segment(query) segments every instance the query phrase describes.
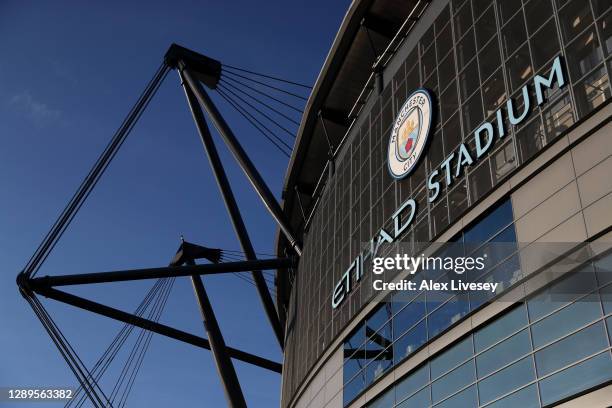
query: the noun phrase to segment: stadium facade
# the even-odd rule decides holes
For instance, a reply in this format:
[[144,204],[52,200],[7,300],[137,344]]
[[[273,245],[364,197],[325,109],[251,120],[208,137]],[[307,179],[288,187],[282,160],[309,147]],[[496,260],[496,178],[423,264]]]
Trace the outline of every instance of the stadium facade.
[[[612,193],[612,115],[610,75],[612,71],[612,3],[604,0],[354,0],[348,9],[307,104],[285,181],[283,207],[304,245],[295,275],[278,274],[278,298],[286,324],[281,407],[606,407],[612,405]],[[499,290],[488,295],[456,294],[434,299],[427,292],[374,292],[371,259],[380,241],[402,244],[414,253],[427,253],[434,243],[504,243],[505,249],[477,280],[499,282]],[[290,244],[279,232],[276,243],[279,254],[291,254]],[[543,245],[555,245],[555,251],[543,251]]]

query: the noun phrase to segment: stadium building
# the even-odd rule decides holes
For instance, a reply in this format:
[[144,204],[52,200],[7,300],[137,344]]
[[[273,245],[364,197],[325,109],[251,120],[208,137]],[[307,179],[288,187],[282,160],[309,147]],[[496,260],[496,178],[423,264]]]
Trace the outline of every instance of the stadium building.
[[[304,246],[296,274],[278,273],[278,300],[286,314],[281,406],[294,408],[427,407],[606,407],[612,405],[612,254],[612,114],[610,76],[612,69],[612,2],[605,0],[354,0],[346,13],[308,101],[285,180],[283,207]],[[374,292],[371,261],[379,242],[399,243],[416,254],[429,252],[433,243],[471,243],[482,247],[501,242],[504,248],[476,281],[500,283],[496,292],[487,295],[455,294],[433,299],[428,292]],[[291,254],[291,245],[279,231],[277,238],[278,254]]]

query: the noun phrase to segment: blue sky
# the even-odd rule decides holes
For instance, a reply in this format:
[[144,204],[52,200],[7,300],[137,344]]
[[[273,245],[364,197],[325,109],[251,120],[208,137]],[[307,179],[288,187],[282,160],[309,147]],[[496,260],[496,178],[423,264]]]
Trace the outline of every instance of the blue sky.
[[[0,387],[74,386],[75,380],[31,310],[18,293],[14,279],[83,178],[155,70],[170,43],[175,42],[234,65],[313,84],[349,2],[345,1],[254,2],[190,1],[158,2],[29,2],[5,0],[0,3],[0,257]],[[46,275],[166,265],[176,251],[181,233],[188,240],[208,246],[239,249],[175,74],[171,72],[151,105],[39,274]],[[217,407],[226,405],[210,352],[155,335],[127,406],[167,407],[172,405]],[[281,355],[252,286],[232,276],[207,278],[205,282],[228,345],[281,361]],[[81,356],[89,365],[96,360],[120,327],[119,323],[49,300],[42,300]],[[275,227],[230,155],[216,140],[254,243],[259,253],[273,250]],[[275,195],[280,193],[288,161],[227,107],[220,107]],[[257,368],[235,363],[247,401],[253,407],[278,406],[280,376]],[[175,286],[161,321],[193,333],[204,333],[189,281],[181,278]],[[152,282],[100,285],[70,289],[76,293],[129,311],[135,308]]]

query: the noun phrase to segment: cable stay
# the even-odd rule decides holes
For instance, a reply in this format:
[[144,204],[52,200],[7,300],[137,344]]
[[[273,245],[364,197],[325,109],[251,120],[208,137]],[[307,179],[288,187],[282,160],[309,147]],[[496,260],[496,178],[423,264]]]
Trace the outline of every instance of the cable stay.
[[[120,407],[125,405],[151,340],[153,333],[140,328],[140,332],[118,377],[109,398],[111,406]],[[164,278],[156,281],[136,310],[134,315],[141,316],[145,315],[150,319],[158,322],[170,294],[175,278]],[[134,329],[134,325],[124,324],[109,346],[95,364],[91,371],[95,381],[99,382],[116,357]],[[81,408],[87,400],[81,386],[75,392],[73,399],[67,402],[64,408]],[[153,301],[152,309],[148,310]],[[121,396],[117,401],[120,392]]]
[[169,67],[163,62],[132,108],[107,146],[56,221],[26,265],[23,272],[29,278],[35,276],[39,269],[55,246],[57,242],[71,222],[111,162],[155,94],[169,71]]
[[239,101],[248,106],[257,112],[262,116],[267,119],[277,127],[282,130],[294,139],[296,138],[295,134],[280,124],[264,112],[263,112],[258,108],[254,106],[239,95],[230,89],[220,84],[218,89],[221,89],[231,94]]
[[310,90],[313,87],[311,86],[300,83],[277,77],[259,73],[226,64],[222,64],[223,67],[231,69],[258,76],[277,81],[305,88]]
[[222,85],[230,88],[246,96],[250,99],[256,102],[262,106],[268,109],[292,123],[298,126],[300,125],[299,121],[298,121],[279,110],[275,108],[271,105],[267,103],[247,92],[241,89],[230,82],[223,81],[218,85],[220,86]]
[[238,77],[252,82],[265,87],[282,93],[296,98],[304,101],[308,101],[308,98],[290,91],[281,88],[246,76],[233,72],[225,70],[226,71],[222,71],[222,75],[224,74],[229,75],[233,77]]
[[218,94],[229,104],[246,120],[254,127],[268,140],[284,155],[288,158],[290,157],[290,153],[286,149],[290,151],[290,147],[281,139],[280,144],[268,135],[256,122],[256,120],[251,119],[249,114],[245,112],[236,104],[221,90],[217,89]]
[[58,327],[48,313],[42,304],[33,293],[22,290],[22,293],[32,308],[35,314],[39,319],[63,358],[92,403],[95,408],[113,407],[107,397],[92,376]]
[[284,140],[268,127],[259,120],[242,105],[231,96],[226,93],[225,91],[220,88],[217,88],[216,91],[226,99],[226,101],[231,102],[233,106],[237,107],[254,121],[267,131],[272,137],[285,147],[291,151],[291,146]]
[[229,77],[222,77],[219,79],[219,83],[227,84],[228,80],[232,83],[242,86],[280,104],[301,114],[303,113],[303,109],[299,108],[273,96],[249,85],[236,79]]
[[[105,373],[136,326],[124,323],[119,331],[111,343],[100,357],[93,367],[91,371],[95,381],[99,382],[102,377]],[[165,279],[158,279],[149,290],[144,298],[133,313],[138,316],[142,316],[159,292]],[[87,395],[83,392],[83,388],[79,387],[75,392],[73,398],[65,404],[65,408],[79,408],[83,406],[87,399]]]

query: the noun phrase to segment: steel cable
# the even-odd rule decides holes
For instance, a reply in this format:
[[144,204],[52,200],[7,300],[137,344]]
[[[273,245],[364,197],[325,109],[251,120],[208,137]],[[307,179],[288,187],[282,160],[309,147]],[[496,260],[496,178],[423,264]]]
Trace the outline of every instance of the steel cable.
[[283,89],[252,78],[226,70],[224,72],[222,69],[221,73],[229,74],[231,76],[235,76],[255,83],[288,95],[302,100],[307,101],[307,98],[298,94]]
[[289,116],[277,109],[270,105],[247,92],[232,84],[231,82],[224,81],[219,84],[224,86],[229,87],[242,94],[248,97],[262,106],[263,106],[275,113],[294,124],[298,126],[300,125],[300,122]]
[[221,83],[228,83],[227,80],[231,81],[231,82],[242,86],[250,90],[268,98],[301,114],[303,113],[303,110],[275,97],[275,96],[268,94],[243,82],[233,78],[229,77],[225,77],[225,79],[222,75],[219,81]]
[[[100,380],[108,368],[135,327],[125,322],[120,331],[115,337],[109,346],[95,364],[91,371],[96,381]],[[134,312],[135,315],[141,317],[148,307],[154,297],[160,289],[162,280],[160,279],[155,282]],[[86,400],[84,395],[79,395],[83,389],[79,387],[75,392],[75,396],[65,404],[65,408],[70,408],[73,403],[77,403],[75,408],[80,408]]]
[[295,134],[283,126],[268,115],[250,103],[230,89],[226,87],[219,83],[219,88],[233,95],[237,99],[241,102],[245,104],[257,112],[280,129],[282,130],[294,139],[296,138]]
[[247,73],[258,76],[267,78],[273,80],[286,83],[293,85],[298,86],[309,89],[312,89],[312,86],[307,85],[300,83],[269,75],[259,73],[241,68],[233,66],[226,64],[222,64],[223,67]]
[[226,100],[226,102],[236,109],[236,111],[254,127],[269,141],[283,154],[288,158],[290,157],[290,154],[280,145],[267,134],[252,120],[233,102],[221,91],[217,90],[219,94]]
[[60,215],[26,265],[24,272],[27,277],[34,277],[66,229],[89,195],[125,140],[159,88],[169,69],[167,65],[162,64],[148,84],[145,89],[120,126],[107,146]]

